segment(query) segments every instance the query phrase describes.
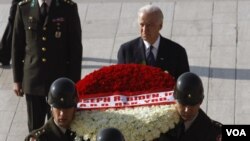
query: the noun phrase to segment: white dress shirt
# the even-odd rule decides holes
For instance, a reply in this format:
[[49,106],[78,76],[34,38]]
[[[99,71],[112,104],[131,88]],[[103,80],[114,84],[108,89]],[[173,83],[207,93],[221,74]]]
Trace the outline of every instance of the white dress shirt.
[[147,58],[147,54],[148,55],[150,50],[150,46],[153,46],[152,51],[152,52],[154,56],[156,61],[157,55],[157,54],[160,42],[160,34],[157,39],[152,45],[148,42],[144,40],[143,40],[145,47],[145,53]]
[[38,0],[39,6],[40,8],[43,2],[44,1],[45,1],[48,7],[47,11],[47,13],[51,4],[52,0]]

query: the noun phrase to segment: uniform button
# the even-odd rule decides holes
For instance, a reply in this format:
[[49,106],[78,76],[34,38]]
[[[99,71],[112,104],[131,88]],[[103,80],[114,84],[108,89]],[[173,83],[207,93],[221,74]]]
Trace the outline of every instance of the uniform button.
[[45,62],[48,60],[46,58],[42,58],[42,62],[46,63]]
[[46,52],[44,51],[48,50],[44,47],[42,49],[42,51]]
[[30,30],[31,28],[29,25],[28,29]]
[[57,30],[60,30],[60,27],[57,27]]
[[46,31],[48,29],[45,27],[43,27],[43,30]]
[[62,24],[58,23],[57,22],[57,26],[60,26]]
[[45,41],[48,39],[46,37],[42,37],[42,40]]

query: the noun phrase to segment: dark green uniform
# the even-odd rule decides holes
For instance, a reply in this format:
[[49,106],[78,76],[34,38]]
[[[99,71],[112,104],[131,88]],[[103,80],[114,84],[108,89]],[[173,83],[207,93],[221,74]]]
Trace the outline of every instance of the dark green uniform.
[[[26,95],[29,119],[28,120],[30,131],[39,127],[44,124],[44,115],[39,113],[46,111],[41,109],[46,109],[46,100],[41,100],[41,98],[46,98],[50,86],[53,81],[60,77],[66,77],[76,82],[81,78],[82,45],[81,40],[81,28],[80,19],[78,13],[77,4],[69,0],[52,0],[51,5],[50,3],[48,14],[44,23],[40,19],[40,8],[37,0],[26,0],[20,2],[18,5],[15,20],[13,33],[12,52],[13,73],[14,81],[22,84],[23,91]],[[36,103],[43,103],[42,106],[38,107]],[[34,128],[32,124],[36,122],[37,123]],[[37,115],[37,117],[32,117]],[[33,100],[38,99],[40,100]]]
[[[74,132],[68,134],[66,133],[62,133],[62,132],[56,125],[53,120],[53,118],[51,118],[44,126],[39,129],[35,130],[28,135],[25,139],[25,141],[30,141],[30,138],[32,138],[36,140],[37,141],[73,141],[75,138],[75,133],[72,133]],[[81,141],[83,139],[79,138],[80,140]]]
[[154,141],[221,141],[221,137],[222,131],[221,132],[222,124],[216,121],[212,120],[200,109],[197,117],[193,122],[191,126],[184,132],[180,122],[178,125],[177,123],[176,127],[170,130],[166,133],[161,135],[159,139],[155,139]]

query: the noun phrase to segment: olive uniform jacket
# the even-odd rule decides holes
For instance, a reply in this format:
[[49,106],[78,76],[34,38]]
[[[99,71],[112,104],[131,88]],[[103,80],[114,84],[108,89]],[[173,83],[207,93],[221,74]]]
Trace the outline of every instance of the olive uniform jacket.
[[63,133],[62,132],[56,125],[53,120],[53,118],[50,118],[46,124],[42,127],[39,129],[32,131],[25,139],[25,141],[30,141],[30,138],[32,138],[36,140],[37,141],[73,141],[75,134],[74,133],[67,135]]
[[53,81],[60,77],[67,77],[75,82],[81,79],[82,44],[81,29],[80,19],[78,13],[77,4],[69,0],[52,0],[48,13],[44,23],[41,22],[40,17],[40,8],[37,0],[27,0],[19,3],[17,9],[14,26],[12,48],[12,54],[13,72],[14,82],[22,83],[24,93],[28,94],[32,94],[40,96],[46,96],[50,86]]
[[[186,72],[189,72],[189,65],[188,61],[187,54],[184,48],[178,44],[172,41],[161,36],[160,38],[160,42],[157,55],[156,62],[156,67],[158,67],[165,71],[168,71],[176,80],[182,73]],[[118,64],[136,63],[137,64],[146,64],[145,46],[141,37],[139,37],[135,39],[126,43],[122,44],[118,52]]]
[[212,120],[200,109],[197,117],[193,122],[191,126],[187,129],[185,133],[181,131],[183,130],[181,126],[181,124],[177,124],[176,127],[170,130],[166,133],[165,134],[161,134],[159,139],[153,141],[220,141],[221,139],[221,128],[222,124],[216,121]]

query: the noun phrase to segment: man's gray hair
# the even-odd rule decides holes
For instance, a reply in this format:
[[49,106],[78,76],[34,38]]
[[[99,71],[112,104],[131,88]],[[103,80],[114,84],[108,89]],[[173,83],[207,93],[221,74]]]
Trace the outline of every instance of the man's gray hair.
[[146,5],[142,7],[141,7],[138,12],[138,16],[139,16],[143,13],[155,13],[156,15],[159,19],[159,21],[160,19],[162,23],[163,21],[163,17],[164,17],[162,12],[160,8],[158,6],[152,5]]

